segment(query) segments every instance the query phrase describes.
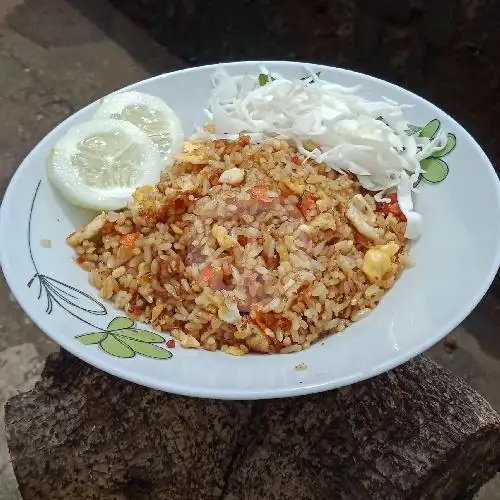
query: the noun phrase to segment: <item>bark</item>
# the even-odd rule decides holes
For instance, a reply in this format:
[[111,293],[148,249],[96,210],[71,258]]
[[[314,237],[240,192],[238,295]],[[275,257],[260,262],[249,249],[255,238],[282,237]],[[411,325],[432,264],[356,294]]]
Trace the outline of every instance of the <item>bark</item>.
[[167,500],[339,499],[470,498],[500,467],[500,418],[485,400],[461,380],[426,358],[419,357],[389,373],[344,389],[302,398],[252,402],[235,402],[193,399],[150,390],[118,379],[95,369],[65,352],[49,356],[41,380],[32,391],[13,397],[6,405],[6,428],[13,465],[24,500],[112,500]]

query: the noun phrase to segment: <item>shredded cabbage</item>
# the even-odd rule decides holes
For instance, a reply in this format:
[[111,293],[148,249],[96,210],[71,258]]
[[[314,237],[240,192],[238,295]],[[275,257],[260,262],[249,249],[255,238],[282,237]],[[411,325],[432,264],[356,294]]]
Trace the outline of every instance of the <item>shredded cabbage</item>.
[[[388,201],[384,196],[388,190],[397,189],[399,206],[407,219],[406,237],[412,239],[417,238],[421,231],[421,216],[413,210],[412,191],[420,173],[420,161],[446,145],[447,136],[441,131],[432,140],[419,136],[405,118],[402,111],[410,106],[398,104],[388,99],[371,102],[355,94],[360,87],[347,88],[324,80],[307,68],[308,76],[304,79],[290,80],[261,68],[261,75],[267,75],[264,86],[257,75],[245,75],[231,76],[220,66],[212,76],[213,90],[207,105],[206,113],[215,126],[219,138],[247,132],[257,142],[267,136],[278,136],[293,140],[301,153],[339,172],[349,172],[356,175],[363,188],[376,192],[377,201]],[[304,147],[311,141],[316,145],[314,149]]]

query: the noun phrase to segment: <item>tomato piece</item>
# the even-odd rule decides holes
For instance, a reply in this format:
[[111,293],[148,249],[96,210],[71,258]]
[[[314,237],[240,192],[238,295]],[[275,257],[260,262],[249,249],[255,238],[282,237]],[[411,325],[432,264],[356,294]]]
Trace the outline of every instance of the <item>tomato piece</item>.
[[173,214],[178,215],[183,214],[186,210],[189,203],[189,198],[187,194],[183,194],[172,200],[167,201],[164,206],[164,211],[169,215]]
[[247,244],[257,242],[258,240],[257,238],[244,236],[245,235],[238,235],[237,238],[238,243],[242,246],[246,246]]
[[386,203],[386,202],[377,203],[378,210],[387,215],[391,214],[400,221],[405,222],[406,218],[402,212],[399,206],[397,199],[397,193],[393,192],[385,195],[385,197],[390,199],[390,202]]
[[139,233],[130,233],[120,237],[119,241],[121,245],[126,246],[130,248],[132,248],[135,246],[135,242],[140,238],[141,234]]
[[263,330],[267,328],[274,332],[280,329],[284,331],[289,331],[291,327],[291,321],[280,314],[273,312],[262,312],[263,307],[261,303],[254,303],[251,307],[252,314],[251,315],[253,321]]
[[406,221],[406,218],[402,212],[398,204],[391,204],[388,209],[388,213],[390,213],[395,216],[398,220],[402,221]]
[[241,135],[237,141],[238,146],[239,146],[242,148],[250,144],[251,140],[250,136],[246,135]]
[[210,264],[201,270],[199,274],[199,279],[206,284],[211,288],[219,289],[223,287],[224,283],[223,282],[223,273],[222,268],[218,267],[212,267]]
[[315,206],[315,204],[318,198],[314,195],[310,193],[306,193],[302,198],[300,202],[297,206],[298,209],[302,214],[305,217],[308,211]]
[[390,204],[395,203],[397,203],[397,193],[393,192],[394,193],[387,194],[386,197],[390,199]]
[[129,315],[136,317],[139,317],[144,311],[144,307],[140,306],[133,305],[129,307],[128,311]]
[[370,240],[363,235],[357,231],[355,231],[354,234],[354,238],[356,243],[365,248],[370,248],[371,244]]
[[294,164],[298,165],[302,165],[300,164],[302,163],[299,157],[297,156],[293,156],[292,158],[291,156],[291,160]]
[[200,271],[199,276],[200,280],[208,282],[210,279],[213,273],[213,270],[211,266],[206,266]]

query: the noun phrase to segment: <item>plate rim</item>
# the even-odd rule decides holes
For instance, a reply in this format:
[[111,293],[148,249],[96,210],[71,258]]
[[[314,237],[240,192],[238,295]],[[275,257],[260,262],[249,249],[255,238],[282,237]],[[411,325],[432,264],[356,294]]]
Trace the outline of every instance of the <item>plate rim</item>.
[[[239,389],[207,388],[194,385],[177,384],[166,378],[160,379],[121,368],[107,365],[105,357],[101,360],[79,346],[73,337],[56,338],[47,332],[52,330],[49,320],[41,314],[35,317],[24,308],[24,300],[19,297],[13,282],[13,273],[5,263],[6,245],[0,246],[0,264],[9,289],[24,312],[48,337],[62,348],[94,367],[119,378],[157,390],[192,397],[231,400],[253,400],[292,397],[322,392],[342,387],[366,380],[392,369],[419,355],[437,343],[460,324],[476,307],[487,292],[493,281],[500,266],[500,240],[496,247],[495,257],[490,264],[489,271],[481,286],[477,288],[467,307],[447,322],[445,326],[438,330],[441,333],[426,337],[413,348],[399,353],[384,363],[380,363],[361,373],[358,372],[345,377],[319,383],[312,382],[300,384],[298,382],[288,387],[255,390],[251,389]],[[195,66],[153,76],[130,84],[107,94],[109,95],[133,89],[139,84],[161,80],[175,74],[184,74],[223,67],[243,67],[253,65],[277,65],[295,67],[305,67],[309,66],[319,69],[331,69],[368,81],[380,82],[398,91],[409,95],[418,102],[435,108],[445,115],[456,128],[466,137],[476,153],[486,164],[489,175],[496,185],[496,202],[500,207],[500,180],[489,158],[475,139],[466,129],[444,110],[411,91],[385,80],[359,72],[335,66],[305,62],[270,60],[244,60]],[[19,165],[9,182],[0,207],[0,235],[4,234],[6,225],[3,207],[10,204],[23,170],[25,170],[41,148],[46,145],[48,136],[61,129],[69,118],[86,110],[101,100],[102,96],[67,117],[47,133],[26,156]]]

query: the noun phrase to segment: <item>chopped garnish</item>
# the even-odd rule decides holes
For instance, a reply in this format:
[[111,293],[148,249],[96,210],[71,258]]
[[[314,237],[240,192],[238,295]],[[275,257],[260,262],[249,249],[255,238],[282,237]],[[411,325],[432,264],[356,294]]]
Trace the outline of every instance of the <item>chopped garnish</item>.
[[130,233],[125,235],[120,238],[120,244],[126,246],[130,248],[132,248],[135,246],[135,242],[141,237],[140,233]]
[[390,202],[382,202],[377,204],[377,209],[386,214],[391,214],[399,220],[405,222],[406,218],[400,208],[397,199],[397,193],[391,193],[384,196],[390,200]]
[[304,217],[305,217],[309,210],[314,207],[316,202],[317,198],[316,196],[310,193],[308,193],[303,196],[301,201],[298,205],[297,207]]
[[277,79],[267,74],[260,73],[258,79],[260,87],[261,86],[263,86],[270,82],[275,80]]

